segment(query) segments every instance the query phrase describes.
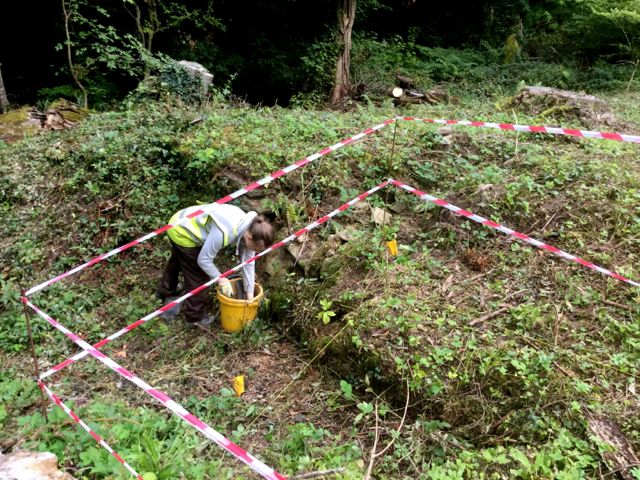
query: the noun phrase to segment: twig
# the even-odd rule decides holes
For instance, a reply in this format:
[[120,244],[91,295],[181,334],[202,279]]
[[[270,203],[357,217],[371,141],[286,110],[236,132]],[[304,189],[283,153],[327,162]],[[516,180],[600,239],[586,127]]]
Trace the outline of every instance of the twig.
[[559,326],[561,319],[561,315],[560,311],[557,306],[554,303],[554,307],[556,311],[556,320],[554,323],[554,340],[553,344],[554,348],[557,347],[558,341],[558,334]]
[[[34,367],[35,378],[37,382],[40,382],[40,376],[37,357],[36,355],[32,332],[30,318],[28,309],[26,303],[26,290],[21,288],[21,293],[23,301],[24,312],[24,316],[26,324],[29,341],[30,349]],[[48,423],[48,419],[46,409],[45,401],[45,396],[43,390],[39,388],[41,397],[41,401],[40,405],[42,413],[46,423]],[[40,383],[37,384],[40,386]]]
[[486,276],[494,272],[494,268],[491,269],[483,273],[468,278],[463,281],[463,284],[467,284]]
[[493,318],[499,315],[512,308],[512,305],[507,305],[493,312],[484,315],[475,319],[470,322],[469,323],[470,326],[474,326],[477,324],[484,322]]
[[[570,378],[575,379],[576,375],[566,369],[556,361],[552,362],[558,370],[559,370],[565,375]],[[541,351],[540,347],[534,343],[532,339],[525,335],[524,334],[521,338],[524,342],[536,350]]]
[[557,215],[559,212],[560,211],[556,211],[545,224],[542,228],[541,231],[542,232],[544,232],[546,228]]
[[575,379],[575,375],[568,371],[557,362],[554,361],[553,364],[564,374],[568,377],[574,379]]
[[344,466],[339,468],[337,468],[306,473],[296,475],[289,477],[288,476],[289,480],[300,480],[305,479],[316,478],[343,473],[345,470]]
[[640,463],[631,463],[633,464],[628,464],[616,469],[606,473],[602,475],[602,479],[607,477],[628,469],[635,467],[639,467]]
[[400,423],[396,431],[396,433],[387,445],[379,452],[376,451],[378,442],[380,435],[378,411],[378,403],[376,400],[375,409],[375,418],[376,424],[375,428],[376,432],[373,446],[371,451],[369,463],[366,473],[362,480],[368,480],[370,479],[375,459],[383,455],[395,442],[398,437],[406,419],[410,398],[410,387],[408,379],[406,382],[407,389],[406,400],[403,415]]
[[[296,267],[298,263],[300,257],[301,257],[305,247],[310,234],[308,234],[308,233],[304,235],[303,241],[300,249],[297,255],[296,255],[294,263],[292,269]],[[314,217],[316,213],[317,214],[318,209],[317,205],[314,213]]]
[[398,437],[406,418],[409,404],[410,394],[410,389],[408,379],[406,382],[407,388],[406,401],[404,409],[403,418],[402,416],[401,422],[397,429],[397,435],[392,438],[392,439],[383,450],[379,452],[374,454],[376,458],[384,454],[393,444]]
[[632,308],[626,305],[616,302],[608,300],[603,300],[604,303],[608,305],[620,308],[625,310],[632,311],[633,311]]
[[11,239],[0,245],[0,249],[3,249],[11,245],[17,241],[19,237],[15,237]]
[[375,407],[375,434],[374,443],[371,451],[369,464],[363,480],[370,480],[374,462],[376,457],[376,451],[380,433],[379,428],[378,403],[376,400]]

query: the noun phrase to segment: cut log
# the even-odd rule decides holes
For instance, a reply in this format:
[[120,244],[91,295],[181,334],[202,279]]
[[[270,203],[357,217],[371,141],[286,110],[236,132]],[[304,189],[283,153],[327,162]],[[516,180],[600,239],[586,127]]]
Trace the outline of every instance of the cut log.
[[405,76],[403,76],[398,73],[396,75],[396,79],[397,85],[404,89],[406,89],[410,88],[414,86],[414,81],[411,79]]
[[405,91],[405,95],[409,97],[416,98],[425,98],[425,94],[416,90],[410,89],[409,89]]
[[420,104],[424,102],[423,98],[410,97],[405,95],[400,96],[402,97],[396,98],[394,99],[393,103],[397,106],[401,105],[416,104]]
[[402,97],[403,93],[404,93],[402,88],[398,87],[394,87],[389,90],[389,95],[395,98],[399,98]]
[[426,103],[432,104],[445,103],[449,103],[450,99],[448,92],[443,88],[438,86],[426,92],[423,92],[413,88],[402,89],[399,87],[394,87],[388,90],[389,95],[394,98],[394,102],[395,106],[407,104]]

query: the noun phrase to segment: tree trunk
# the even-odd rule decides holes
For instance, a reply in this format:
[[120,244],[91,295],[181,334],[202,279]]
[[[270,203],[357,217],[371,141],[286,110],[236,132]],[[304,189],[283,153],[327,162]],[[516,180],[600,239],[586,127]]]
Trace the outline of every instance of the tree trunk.
[[338,9],[339,36],[338,41],[342,48],[342,53],[337,61],[334,87],[331,99],[331,104],[336,105],[348,94],[350,87],[350,55],[352,43],[352,32],[355,19],[356,7],[356,0],[341,0],[342,5]]
[[[0,67],[0,109],[1,113],[6,113],[9,109],[9,103],[6,91],[4,86],[1,69]],[[1,68],[1,63],[0,66]]]
[[[72,52],[72,45],[70,35],[70,24],[71,11],[67,7],[67,0],[61,0],[64,19],[64,26],[66,38],[67,56],[68,63],[73,80],[81,91],[83,96],[83,105],[85,109],[88,108],[88,101],[87,92],[84,86],[81,82],[77,70],[74,66]],[[71,0],[68,7],[72,7]]]

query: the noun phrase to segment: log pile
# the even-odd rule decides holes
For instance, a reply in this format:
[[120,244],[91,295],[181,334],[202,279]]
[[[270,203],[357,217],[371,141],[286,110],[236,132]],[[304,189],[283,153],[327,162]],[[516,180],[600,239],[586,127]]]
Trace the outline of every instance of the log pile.
[[73,103],[63,99],[59,99],[50,105],[45,112],[44,118],[42,125],[45,130],[60,130],[70,128],[80,121],[87,117],[88,113],[87,110]]
[[79,122],[86,118],[90,114],[87,110],[65,99],[58,99],[50,104],[44,111],[39,110],[35,107],[25,106],[19,109],[12,110],[4,114],[0,114],[0,140],[7,142],[12,142],[22,139],[27,133],[34,134],[41,130],[59,130],[71,128]]
[[442,103],[449,103],[450,98],[448,93],[443,87],[436,87],[427,91],[422,91],[415,88],[414,80],[396,73],[396,81],[397,85],[389,90],[388,94],[394,98],[394,105],[418,104],[423,103],[433,104]]

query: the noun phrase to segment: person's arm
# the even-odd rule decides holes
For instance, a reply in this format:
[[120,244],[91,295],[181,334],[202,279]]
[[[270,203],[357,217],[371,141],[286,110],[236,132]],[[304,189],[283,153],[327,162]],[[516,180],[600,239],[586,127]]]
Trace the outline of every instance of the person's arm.
[[223,237],[221,232],[216,228],[212,228],[208,235],[202,248],[199,254],[197,262],[201,269],[212,279],[220,275],[221,273],[214,264],[213,261],[219,251],[223,246]]
[[[242,274],[246,295],[246,299],[250,301],[253,300],[254,295],[255,283],[255,261],[242,267]],[[248,249],[245,247],[241,249],[241,262],[244,262],[256,255],[255,252]]]

